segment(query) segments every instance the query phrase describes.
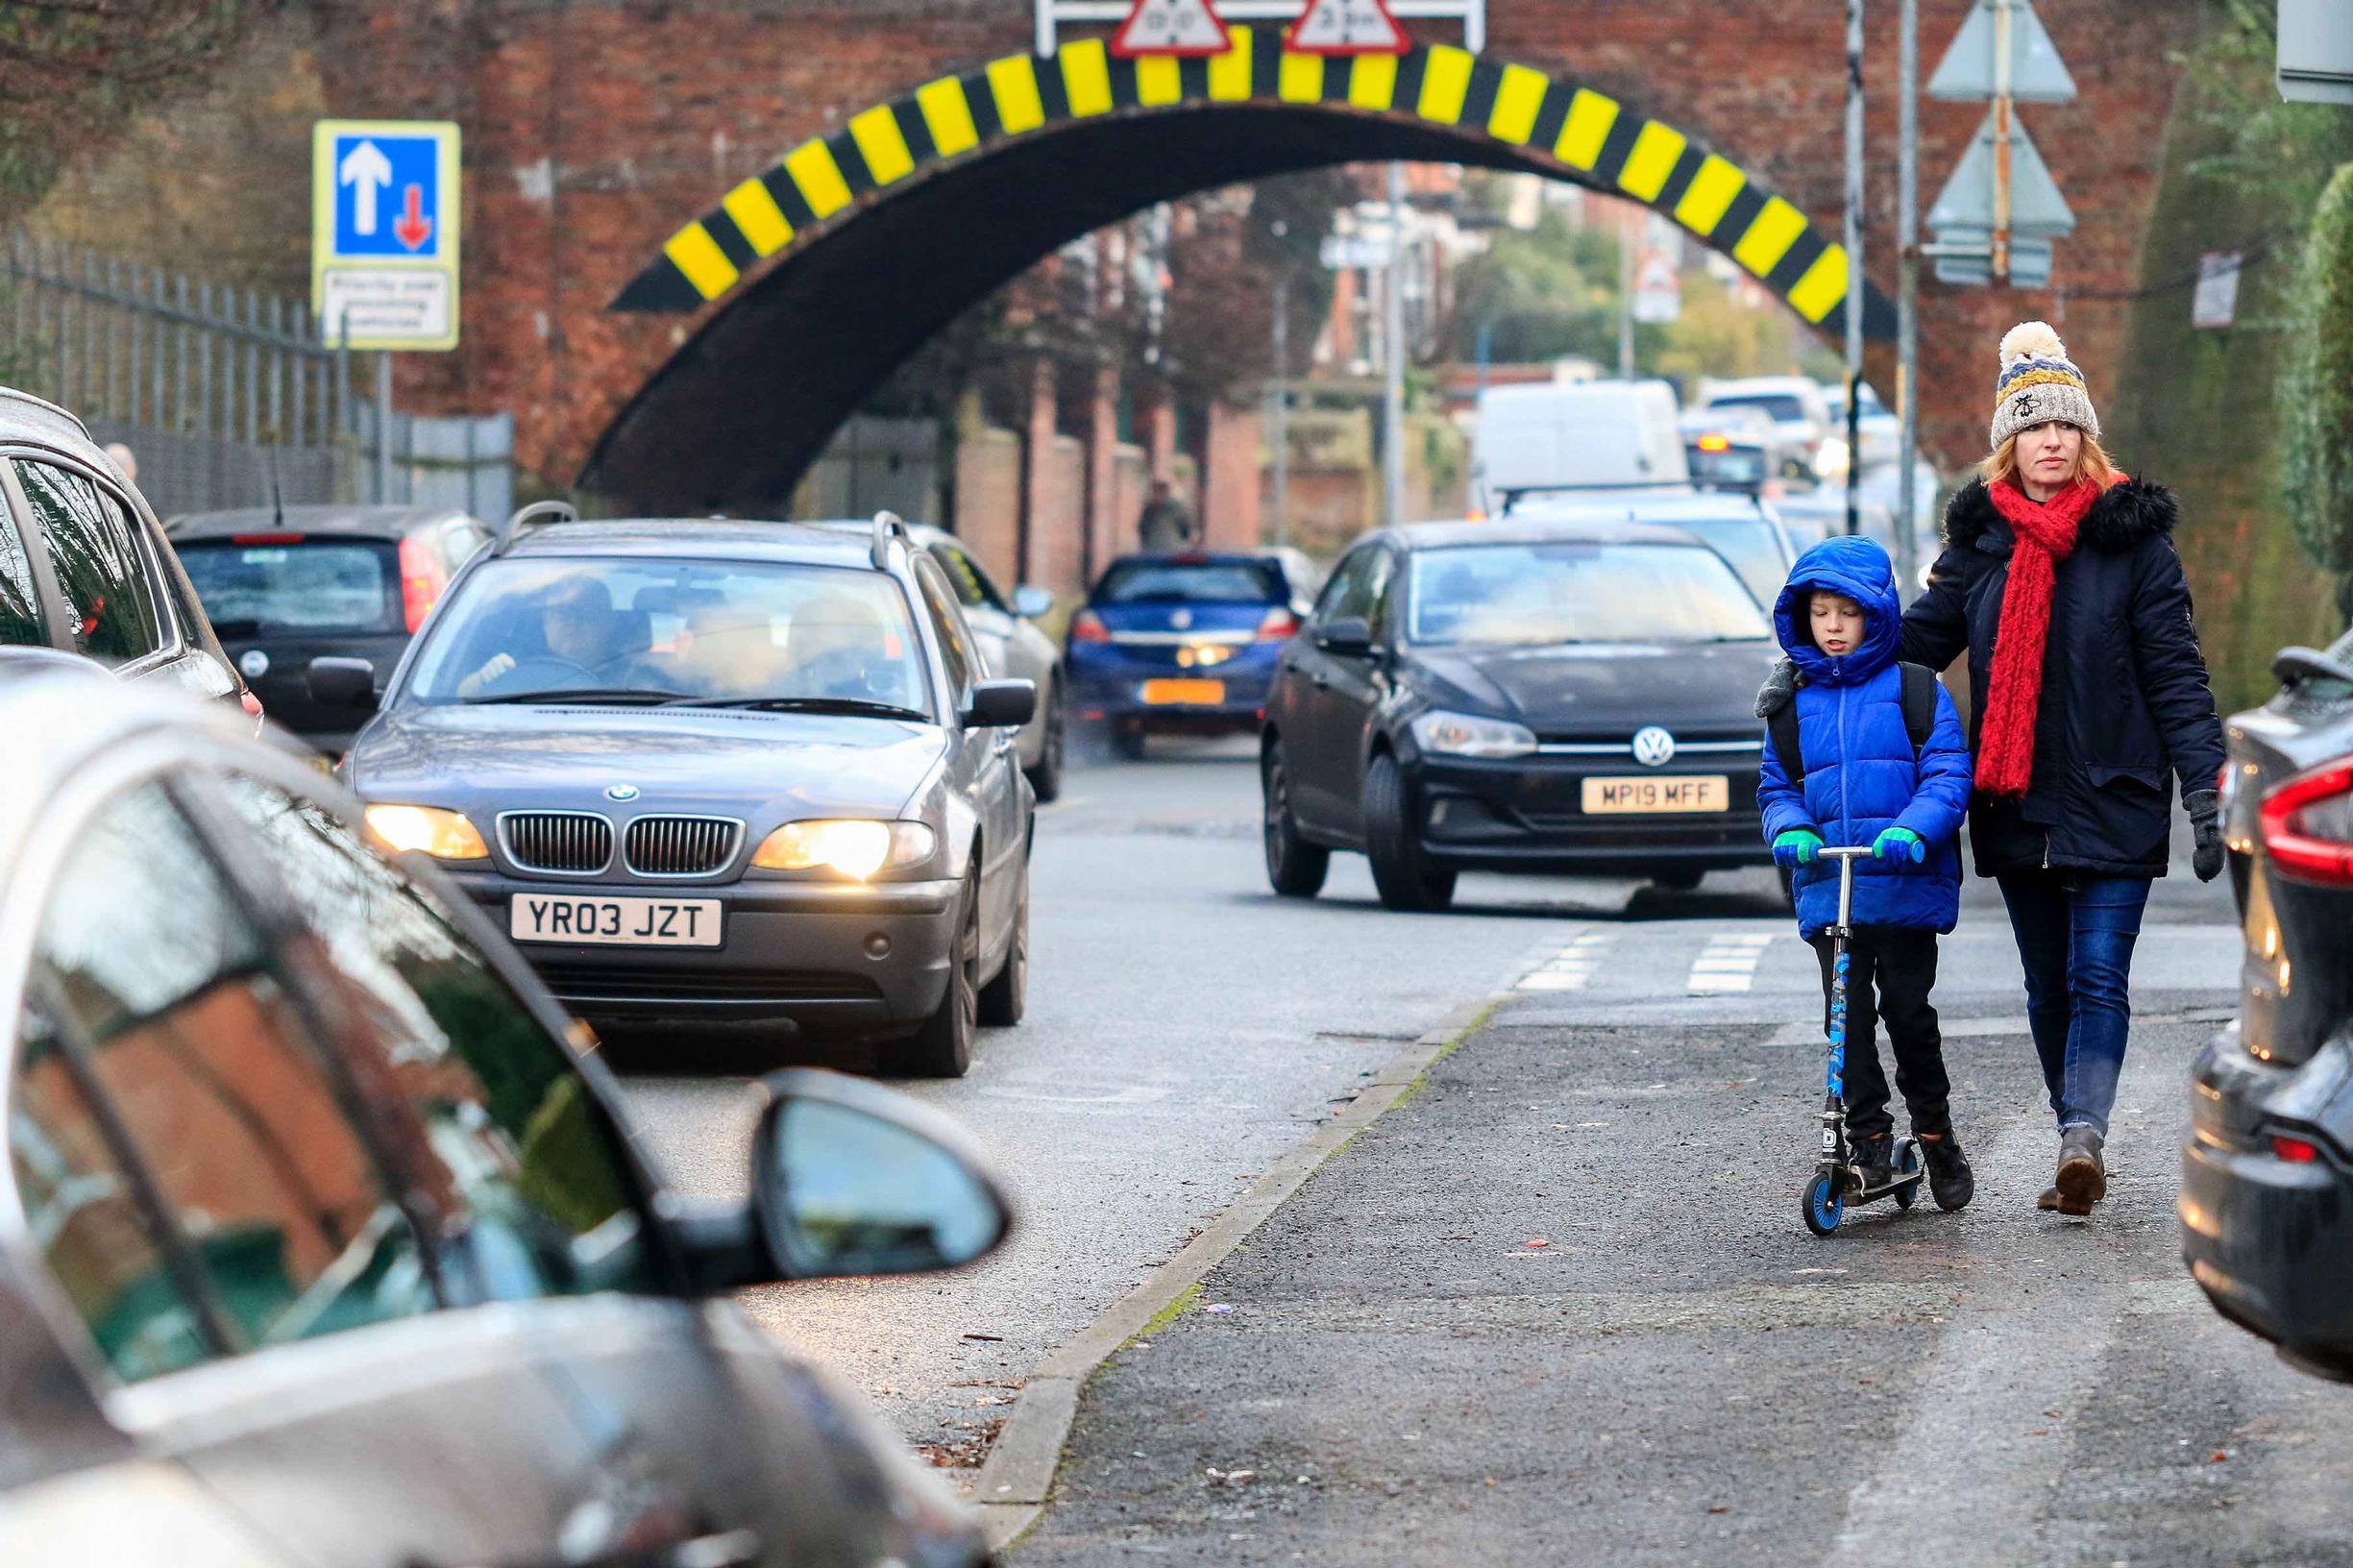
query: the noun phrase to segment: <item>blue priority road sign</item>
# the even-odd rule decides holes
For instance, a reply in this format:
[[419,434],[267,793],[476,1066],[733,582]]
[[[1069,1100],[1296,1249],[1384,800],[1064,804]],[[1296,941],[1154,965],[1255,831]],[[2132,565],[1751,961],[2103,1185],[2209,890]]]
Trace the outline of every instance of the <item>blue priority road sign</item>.
[[431,128],[421,127],[418,134],[349,132],[332,136],[331,157],[334,190],[332,256],[338,258],[380,257],[435,258],[443,242],[442,139]]
[[462,203],[459,183],[459,127],[448,122],[322,120],[313,125],[312,306],[328,341],[371,350],[449,350],[456,345]]

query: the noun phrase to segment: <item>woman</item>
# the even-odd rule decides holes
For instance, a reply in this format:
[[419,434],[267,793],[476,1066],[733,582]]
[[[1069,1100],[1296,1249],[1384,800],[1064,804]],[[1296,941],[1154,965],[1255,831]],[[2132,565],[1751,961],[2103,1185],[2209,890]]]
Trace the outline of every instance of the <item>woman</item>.
[[[2002,338],[1990,457],[1946,511],[1946,548],[1902,623],[1900,657],[1939,670],[1968,652],[1976,787],[1969,816],[1975,870],[1999,882],[2024,970],[2029,1020],[2061,1137],[2056,1175],[2038,1207],[2083,1215],[2106,1194],[2103,1147],[2129,1030],[2129,963],[2152,880],[2168,871],[2171,788],[2176,778],[2195,835],[2194,873],[2210,881],[2223,866],[2216,790],[2224,748],[2181,563],[2170,538],[2179,512],[2169,490],[2124,477],[2099,447],[2099,426],[2083,377],[2049,326],[2032,321]],[[1785,701],[1789,678],[1777,673],[1759,709]]]

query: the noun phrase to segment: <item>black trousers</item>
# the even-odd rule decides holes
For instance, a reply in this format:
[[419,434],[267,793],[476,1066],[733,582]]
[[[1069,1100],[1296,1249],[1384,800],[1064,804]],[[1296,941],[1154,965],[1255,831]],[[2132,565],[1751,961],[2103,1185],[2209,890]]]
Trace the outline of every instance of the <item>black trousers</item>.
[[[1929,998],[1935,982],[1938,953],[1936,932],[1885,926],[1857,926],[1849,947],[1848,1022],[1844,1078],[1848,1125],[1851,1137],[1875,1137],[1893,1132],[1889,1085],[1875,1043],[1875,1025],[1884,1022],[1896,1061],[1896,1084],[1904,1100],[1914,1134],[1950,1133],[1949,1083],[1943,1056],[1938,1016]],[[1826,934],[1813,938],[1823,977],[1827,1029],[1833,962],[1831,939]]]

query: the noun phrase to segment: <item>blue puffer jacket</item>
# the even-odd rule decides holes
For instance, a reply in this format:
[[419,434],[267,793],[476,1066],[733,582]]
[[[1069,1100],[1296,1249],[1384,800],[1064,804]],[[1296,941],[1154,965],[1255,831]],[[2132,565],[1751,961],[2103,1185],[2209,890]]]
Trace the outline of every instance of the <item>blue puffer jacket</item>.
[[[1935,727],[1917,754],[1903,722],[1898,650],[1900,610],[1887,551],[1868,537],[1841,536],[1810,548],[1797,561],[1774,610],[1777,636],[1804,678],[1795,697],[1805,772],[1802,789],[1792,783],[1768,736],[1758,792],[1767,842],[1793,828],[1812,828],[1830,845],[1869,845],[1890,825],[1918,833],[1928,852],[1924,864],[1895,858],[1855,863],[1852,922],[1950,932],[1957,921],[1961,870],[1957,840],[1971,790],[1972,767],[1966,738],[1949,696],[1938,686]],[[1807,590],[1819,587],[1846,595],[1864,606],[1867,620],[1860,649],[1834,658],[1815,646],[1807,623]],[[1821,860],[1796,869],[1795,884],[1801,929],[1809,938],[1835,922],[1838,892],[1837,866]]]

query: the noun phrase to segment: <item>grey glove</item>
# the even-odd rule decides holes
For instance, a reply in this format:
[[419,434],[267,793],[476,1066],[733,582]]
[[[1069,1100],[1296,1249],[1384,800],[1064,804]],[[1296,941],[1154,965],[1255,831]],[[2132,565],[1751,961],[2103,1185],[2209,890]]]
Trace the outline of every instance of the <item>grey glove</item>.
[[2219,818],[2218,792],[2212,790],[2185,793],[2182,802],[2194,828],[2193,870],[2201,882],[2210,882],[2219,875],[2226,862]]
[[1802,680],[1799,670],[1793,659],[1779,658],[1757,695],[1754,707],[1755,717],[1769,722],[1791,700]]

